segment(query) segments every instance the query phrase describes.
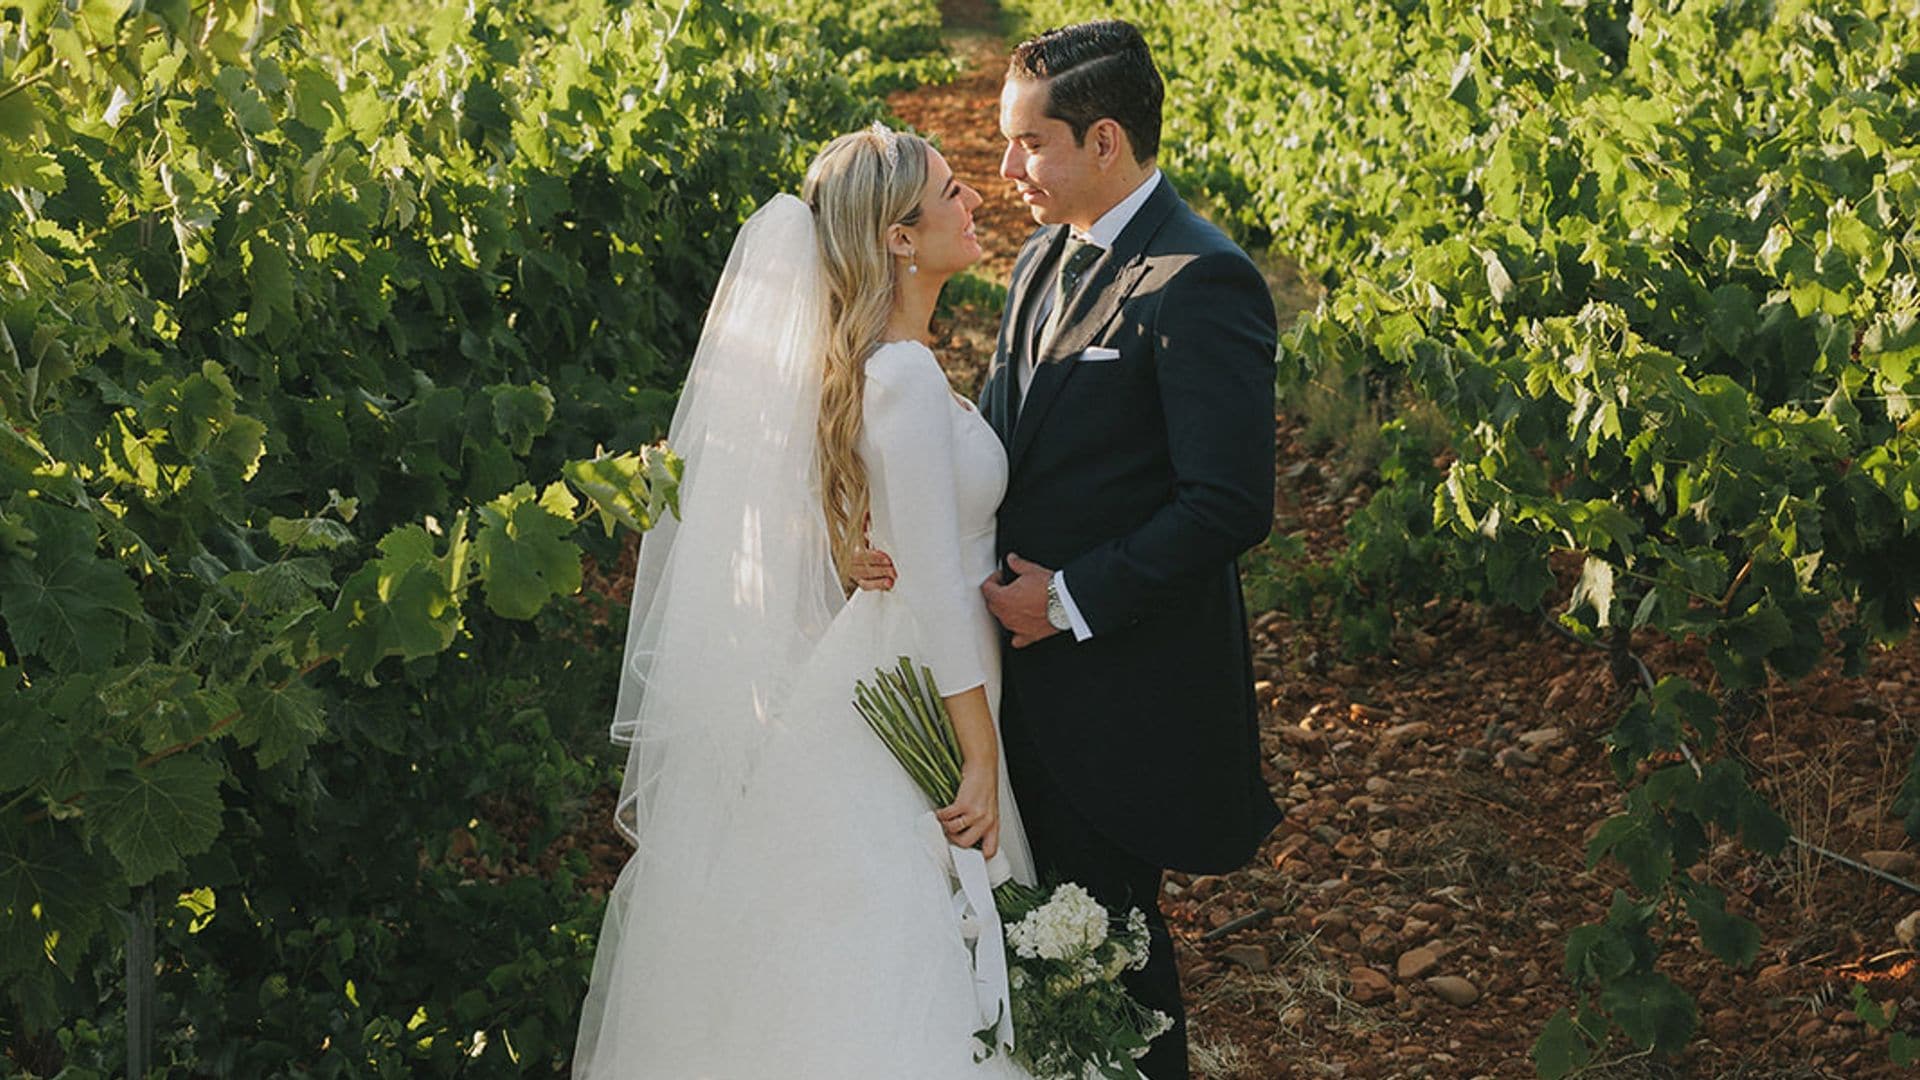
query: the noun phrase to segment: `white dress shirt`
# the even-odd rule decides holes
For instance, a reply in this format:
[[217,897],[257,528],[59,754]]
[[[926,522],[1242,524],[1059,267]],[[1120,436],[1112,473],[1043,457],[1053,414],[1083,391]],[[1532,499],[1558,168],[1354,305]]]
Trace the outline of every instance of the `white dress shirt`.
[[[1072,234],[1075,238],[1094,245],[1103,251],[1110,250],[1121,233],[1152,194],[1161,178],[1161,172],[1156,168],[1138,187],[1103,215],[1085,232],[1073,228]],[[1093,636],[1091,629],[1072,598],[1063,571],[1055,571],[1054,587],[1064,607],[1076,641],[1086,641]],[[1051,329],[1051,311],[1042,316],[1043,325]],[[1029,355],[1037,355],[1039,350],[1034,348]]]
[[1137,188],[1102,216],[1085,232],[1074,231],[1082,240],[1093,243],[1104,250],[1111,248],[1125,228],[1151,195],[1161,177],[1161,172],[1156,168]]

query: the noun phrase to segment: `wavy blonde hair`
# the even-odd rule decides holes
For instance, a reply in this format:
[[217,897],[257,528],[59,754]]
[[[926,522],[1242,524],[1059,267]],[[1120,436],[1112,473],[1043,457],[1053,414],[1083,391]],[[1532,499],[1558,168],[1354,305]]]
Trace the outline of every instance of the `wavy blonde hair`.
[[862,546],[870,502],[866,472],[856,452],[861,433],[865,361],[879,345],[898,293],[897,271],[886,241],[892,225],[916,225],[928,173],[926,141],[910,134],[870,130],[840,136],[827,145],[808,168],[802,195],[813,211],[828,294],[828,318],[820,404],[818,470],[834,562],[845,587],[849,586],[852,554]]

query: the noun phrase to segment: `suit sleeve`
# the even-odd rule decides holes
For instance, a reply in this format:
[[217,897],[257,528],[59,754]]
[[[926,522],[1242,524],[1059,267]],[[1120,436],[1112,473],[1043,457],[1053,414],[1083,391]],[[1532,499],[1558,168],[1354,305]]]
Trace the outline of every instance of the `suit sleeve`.
[[974,610],[981,604],[976,582],[967,581],[960,549],[951,390],[937,362],[921,347],[890,347],[868,361],[863,421],[875,545],[889,553],[898,575],[887,602],[903,605],[915,628],[913,660],[932,669],[941,694],[949,696],[986,683],[986,671],[979,648]]
[[1200,257],[1172,277],[1160,299],[1155,327],[1155,368],[1174,480],[1170,499],[1135,530],[1092,548],[1062,567],[1072,581],[1073,595],[1095,637],[1138,621],[1199,577],[1231,563],[1238,555],[1264,540],[1271,531],[1274,476],[1274,409],[1276,322],[1270,292],[1255,266],[1236,251]]

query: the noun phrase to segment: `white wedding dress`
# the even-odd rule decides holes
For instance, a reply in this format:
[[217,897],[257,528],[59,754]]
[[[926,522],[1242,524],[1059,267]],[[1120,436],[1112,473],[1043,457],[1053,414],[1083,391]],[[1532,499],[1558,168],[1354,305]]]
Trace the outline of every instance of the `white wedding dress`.
[[[952,903],[955,887],[928,836],[930,805],[852,707],[854,683],[906,655],[931,668],[944,695],[983,685],[997,710],[999,682],[998,632],[977,587],[995,569],[995,514],[1007,479],[1003,447],[982,417],[952,394],[932,352],[917,342],[883,345],[867,362],[861,454],[870,482],[873,544],[892,555],[899,574],[892,592],[859,592],[835,608],[821,632],[801,634],[791,677],[776,691],[757,690],[748,762],[718,787],[689,783],[683,773],[708,771],[708,759],[692,752],[647,767],[647,791],[622,799],[640,806],[639,848],[611,895],[572,1075],[597,1080],[970,1080],[1027,1077],[1002,1054],[977,1063],[975,1031],[989,1025],[977,1003],[971,957]],[[1017,878],[1031,883],[1033,867],[1001,763],[1001,843]],[[719,483],[697,473],[727,452],[716,444],[708,461],[688,459],[679,545],[687,546],[702,497]],[[785,551],[785,541],[754,532],[743,546],[759,564]],[[753,531],[764,526],[750,509],[727,520]],[[743,671],[710,668],[700,680],[741,680]],[[714,630],[712,650],[752,645]],[[744,585],[735,556],[733,591],[763,586],[758,577]],[[683,723],[663,713],[657,727]],[[804,415],[791,423],[802,441]]]

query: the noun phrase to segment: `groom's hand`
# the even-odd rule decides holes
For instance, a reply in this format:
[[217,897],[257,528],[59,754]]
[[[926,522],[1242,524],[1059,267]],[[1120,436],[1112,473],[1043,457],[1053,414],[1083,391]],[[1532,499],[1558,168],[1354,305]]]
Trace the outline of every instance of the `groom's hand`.
[[1059,632],[1048,620],[1046,587],[1055,571],[1026,560],[1014,553],[1008,553],[1007,565],[1016,575],[1012,581],[1002,584],[996,576],[989,577],[980,587],[991,613],[1012,636],[1011,645],[1020,649]]
[[890,558],[884,551],[868,548],[859,548],[854,552],[851,562],[851,576],[859,589],[870,591],[887,591],[892,589],[896,582],[897,572]]

